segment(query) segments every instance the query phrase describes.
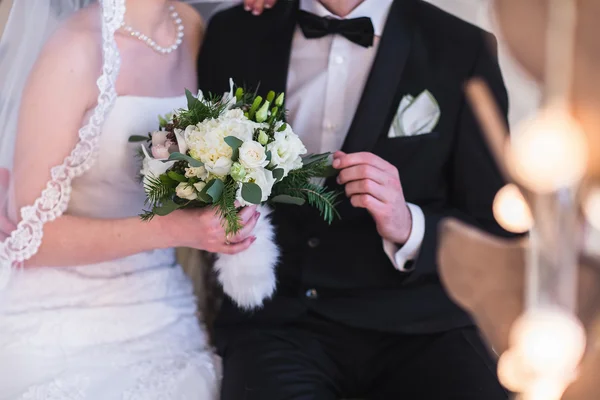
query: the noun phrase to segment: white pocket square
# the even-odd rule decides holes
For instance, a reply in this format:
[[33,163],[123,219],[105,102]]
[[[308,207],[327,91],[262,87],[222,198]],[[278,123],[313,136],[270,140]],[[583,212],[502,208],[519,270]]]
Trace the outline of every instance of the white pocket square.
[[391,138],[419,135],[429,133],[434,129],[438,122],[441,115],[441,111],[435,98],[428,90],[424,90],[416,98],[408,94],[402,98],[398,111],[394,118],[388,137]]

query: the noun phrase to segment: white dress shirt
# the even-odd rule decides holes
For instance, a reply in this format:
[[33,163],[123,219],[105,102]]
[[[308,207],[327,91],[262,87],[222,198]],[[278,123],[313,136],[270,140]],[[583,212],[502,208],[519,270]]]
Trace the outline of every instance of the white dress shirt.
[[[371,18],[376,36],[372,47],[366,48],[356,44],[339,35],[330,35],[315,39],[306,39],[298,26],[293,38],[289,71],[288,76],[286,105],[289,110],[289,121],[306,146],[309,153],[333,152],[341,149],[353,119],[378,48],[379,43],[393,0],[365,0],[349,14],[345,18],[349,19],[361,17]],[[425,219],[421,208],[412,204],[408,204],[412,217],[412,230],[408,240],[402,247],[383,239],[383,248],[395,267],[401,271],[408,271],[407,262],[417,257],[425,231]],[[300,9],[324,17],[339,18],[331,13],[317,0],[300,0]]]

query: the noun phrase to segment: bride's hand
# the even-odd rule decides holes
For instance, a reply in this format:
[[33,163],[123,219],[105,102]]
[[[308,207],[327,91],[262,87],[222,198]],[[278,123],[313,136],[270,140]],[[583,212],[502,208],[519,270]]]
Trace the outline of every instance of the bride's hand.
[[247,11],[251,12],[255,15],[260,15],[266,7],[268,9],[273,7],[278,0],[244,0],[244,6]]
[[256,239],[252,234],[260,215],[256,206],[242,208],[239,214],[241,220],[242,228],[235,236],[227,237],[223,225],[223,221],[214,209],[208,207],[194,210],[179,210],[161,218],[167,234],[175,242],[173,247],[189,247],[214,253],[235,254],[247,249]]

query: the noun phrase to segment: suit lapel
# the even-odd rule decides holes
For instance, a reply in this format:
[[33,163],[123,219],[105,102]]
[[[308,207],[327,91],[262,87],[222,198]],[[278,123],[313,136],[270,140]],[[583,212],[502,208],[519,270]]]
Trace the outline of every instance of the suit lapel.
[[261,95],[266,95],[269,91],[282,92],[286,91],[292,43],[296,26],[297,12],[299,8],[299,0],[280,1],[274,9],[264,14],[265,18],[255,18],[257,22],[256,29],[260,32],[248,54],[249,60],[253,60],[246,68],[250,68],[252,82],[245,82],[248,86],[258,90]]
[[414,19],[412,15],[414,0],[396,0],[392,5],[373,65],[352,123],[344,143],[342,150],[347,153],[351,153],[363,151],[371,151],[382,133],[389,128],[400,100],[397,95],[401,87],[404,86],[407,75],[405,69],[410,56],[414,31],[413,26]]

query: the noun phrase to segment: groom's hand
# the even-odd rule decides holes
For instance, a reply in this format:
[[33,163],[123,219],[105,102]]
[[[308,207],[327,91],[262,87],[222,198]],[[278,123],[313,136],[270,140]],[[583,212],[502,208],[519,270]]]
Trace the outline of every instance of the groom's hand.
[[402,186],[397,168],[383,159],[371,153],[367,152],[348,154],[339,151],[334,154],[333,168],[340,170],[337,180],[338,184],[345,185],[346,195],[350,198],[352,206],[367,209],[375,221],[379,233],[382,238],[397,244],[404,244],[409,238],[412,228],[412,218],[404,197]]

